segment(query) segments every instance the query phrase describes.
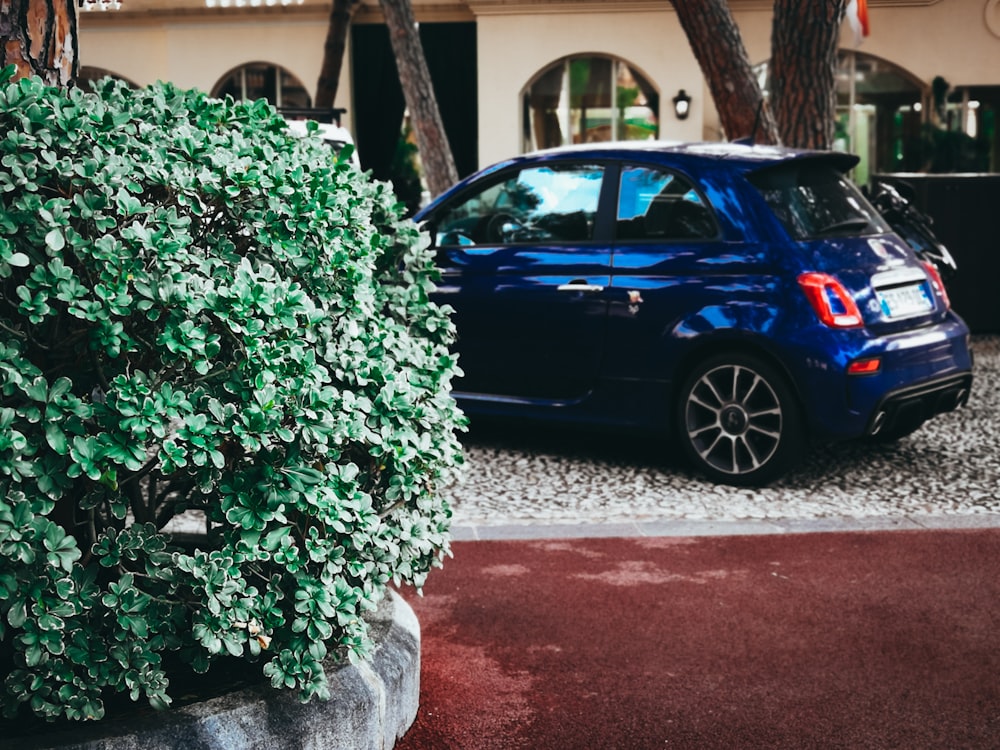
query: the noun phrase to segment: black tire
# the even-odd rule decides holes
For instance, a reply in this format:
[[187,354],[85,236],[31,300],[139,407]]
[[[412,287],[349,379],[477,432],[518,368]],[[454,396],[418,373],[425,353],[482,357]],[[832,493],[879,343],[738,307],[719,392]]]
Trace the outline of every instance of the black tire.
[[800,407],[785,377],[774,367],[758,357],[745,354],[729,354],[711,357],[696,366],[683,383],[677,403],[677,439],[686,457],[696,470],[717,482],[739,485],[758,485],[768,482],[792,468],[802,457],[805,437]]

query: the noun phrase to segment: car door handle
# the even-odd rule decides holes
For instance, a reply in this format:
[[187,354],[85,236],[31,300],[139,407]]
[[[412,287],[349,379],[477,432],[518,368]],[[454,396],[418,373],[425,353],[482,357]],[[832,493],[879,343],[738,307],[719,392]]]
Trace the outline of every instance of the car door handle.
[[557,291],[584,292],[594,293],[603,291],[605,287],[601,285],[588,284],[588,283],[581,281],[574,281],[569,283],[560,285],[557,287]]

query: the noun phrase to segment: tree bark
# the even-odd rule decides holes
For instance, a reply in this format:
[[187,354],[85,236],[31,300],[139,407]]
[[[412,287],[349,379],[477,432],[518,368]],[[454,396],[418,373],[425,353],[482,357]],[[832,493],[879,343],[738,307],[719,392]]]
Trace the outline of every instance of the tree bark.
[[416,138],[420,158],[430,193],[436,197],[458,181],[457,170],[434,93],[430,76],[413,13],[410,0],[380,0],[388,29],[406,104]]
[[71,85],[77,77],[79,65],[76,0],[0,0],[0,68],[12,64],[17,67],[15,78],[38,76],[48,85],[65,87]]
[[334,0],[332,5],[327,35],[324,47],[324,56],[318,81],[315,102],[316,108],[329,108],[333,107],[338,89],[346,46],[347,35],[349,31],[353,14],[360,4],[360,0]]
[[835,76],[840,27],[844,17],[846,0],[775,0],[772,36],[771,83],[771,97],[780,136],[785,145],[799,148],[830,149],[835,133],[836,104]]
[[757,143],[774,144],[779,143],[778,129],[774,118],[767,105],[753,71],[742,39],[725,0],[705,0],[699,3],[688,0],[671,0],[680,22],[709,86],[726,137],[731,140],[750,138]]

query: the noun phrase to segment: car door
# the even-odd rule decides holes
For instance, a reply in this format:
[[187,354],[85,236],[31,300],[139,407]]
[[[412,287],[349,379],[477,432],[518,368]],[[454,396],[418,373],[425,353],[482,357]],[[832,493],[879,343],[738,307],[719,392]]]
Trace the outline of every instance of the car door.
[[458,336],[456,347],[464,376],[455,383],[456,395],[561,404],[582,399],[593,387],[603,356],[607,310],[606,290],[610,283],[610,248],[598,225],[605,166],[588,162],[526,164],[478,182],[427,216],[435,237],[438,266],[443,274],[435,300],[453,307]]
[[737,246],[724,241],[713,211],[693,181],[677,171],[654,165],[622,164],[620,172],[618,197],[615,209],[613,280],[609,295],[609,344],[604,375],[613,380],[627,379],[647,383],[668,378],[670,363],[665,360],[673,337],[693,337],[710,329],[738,327],[740,322],[727,318],[742,309],[737,303],[742,295],[736,280],[747,271],[750,261]]

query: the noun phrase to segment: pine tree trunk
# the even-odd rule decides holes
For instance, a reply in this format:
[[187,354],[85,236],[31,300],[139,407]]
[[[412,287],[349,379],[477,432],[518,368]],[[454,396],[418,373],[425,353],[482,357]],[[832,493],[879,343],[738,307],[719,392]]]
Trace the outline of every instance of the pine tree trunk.
[[835,134],[836,96],[835,75],[840,27],[844,17],[846,0],[775,0],[772,39],[771,82],[771,97],[781,139],[786,145],[799,148],[830,149]]
[[419,154],[428,186],[433,197],[439,195],[458,181],[457,170],[434,93],[429,71],[409,0],[379,0],[388,28],[405,100],[416,137]]
[[738,29],[725,0],[705,0],[699,3],[688,0],[671,0],[683,29],[707,81],[726,136],[731,140],[752,137],[755,143],[775,144],[779,142],[777,125],[765,102]]
[[15,77],[39,76],[46,84],[67,87],[75,80],[78,72],[78,49],[76,0],[0,0],[0,68],[12,64],[18,68]]
[[346,42],[353,14],[360,4],[360,0],[334,0],[331,10],[328,31],[324,47],[324,56],[318,81],[315,102],[316,108],[332,108],[335,101],[346,48]]

